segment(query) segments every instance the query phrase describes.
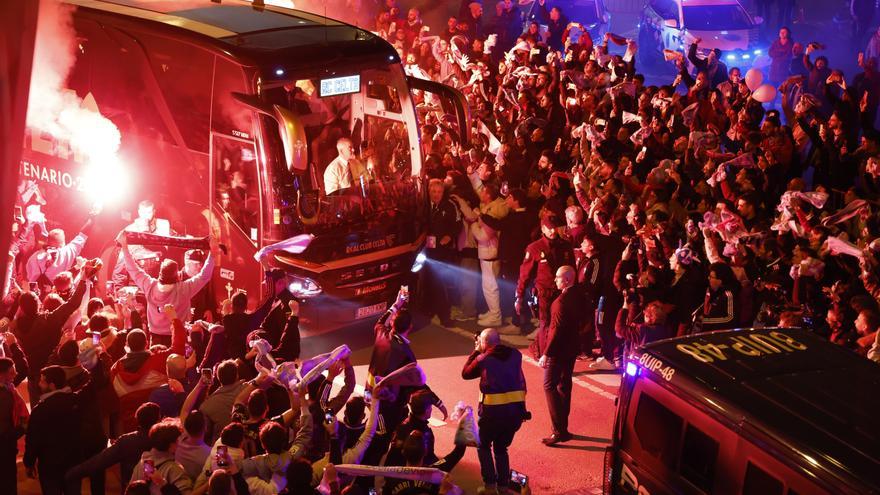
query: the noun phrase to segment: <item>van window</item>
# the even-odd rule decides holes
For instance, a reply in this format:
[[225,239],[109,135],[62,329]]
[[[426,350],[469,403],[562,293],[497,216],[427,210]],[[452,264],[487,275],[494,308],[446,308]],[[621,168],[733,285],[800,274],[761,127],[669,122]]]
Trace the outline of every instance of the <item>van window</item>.
[[749,462],[747,466],[742,492],[743,495],[782,495],[783,491],[783,486],[782,482],[760,468]]
[[689,423],[686,429],[681,457],[680,472],[683,477],[699,488],[708,491],[712,488],[714,476],[714,469],[718,453],[718,442]]
[[644,451],[655,457],[669,467],[673,468],[676,456],[675,449],[681,434],[683,420],[648,394],[641,393],[634,423],[634,428],[639,444]]

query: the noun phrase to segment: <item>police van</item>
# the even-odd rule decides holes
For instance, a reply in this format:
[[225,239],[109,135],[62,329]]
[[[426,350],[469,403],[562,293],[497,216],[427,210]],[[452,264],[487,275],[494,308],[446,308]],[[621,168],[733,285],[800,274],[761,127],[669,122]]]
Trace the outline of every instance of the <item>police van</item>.
[[606,450],[604,488],[605,494],[722,494],[765,495],[850,494],[880,494],[880,366],[801,329],[764,328],[721,331],[659,341],[640,348],[625,364],[611,446]]
[[716,47],[724,53],[724,62],[731,67],[749,68],[765,51],[758,41],[758,29],[763,19],[749,14],[739,0],[647,0],[639,20],[639,53],[644,63],[655,63],[663,60],[663,49],[686,53],[691,43],[697,38],[701,38],[699,50],[703,56]]

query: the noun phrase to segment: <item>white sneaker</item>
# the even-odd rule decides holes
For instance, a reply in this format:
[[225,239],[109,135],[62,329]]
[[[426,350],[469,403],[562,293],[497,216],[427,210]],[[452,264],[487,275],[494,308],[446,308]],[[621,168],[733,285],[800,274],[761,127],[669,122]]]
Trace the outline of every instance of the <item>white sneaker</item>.
[[593,370],[602,371],[607,371],[616,370],[617,368],[613,363],[607,360],[603,357],[598,357],[594,362],[589,365],[589,369]]

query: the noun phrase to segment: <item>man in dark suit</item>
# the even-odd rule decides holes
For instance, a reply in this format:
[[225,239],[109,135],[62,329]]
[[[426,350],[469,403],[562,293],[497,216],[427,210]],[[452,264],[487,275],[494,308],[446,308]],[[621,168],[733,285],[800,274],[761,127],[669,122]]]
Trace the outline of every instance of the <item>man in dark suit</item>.
[[574,366],[579,349],[579,330],[581,325],[582,303],[582,294],[574,287],[576,272],[572,266],[566,265],[556,270],[555,283],[561,294],[552,302],[549,330],[543,354],[539,360],[539,364],[544,370],[544,389],[548,404],[553,430],[550,436],[541,440],[544,444],[550,446],[570,440],[572,436],[568,430],[568,419],[571,401],[572,378]]
[[444,183],[439,179],[431,179],[428,186],[430,203],[430,212],[426,245],[426,253],[428,258],[435,262],[428,264],[425,268],[424,288],[429,316],[436,314],[444,328],[453,326],[450,317],[450,302],[448,288],[454,284],[449,278],[453,275],[449,266],[455,262],[455,240],[462,226],[460,214],[446,193]]

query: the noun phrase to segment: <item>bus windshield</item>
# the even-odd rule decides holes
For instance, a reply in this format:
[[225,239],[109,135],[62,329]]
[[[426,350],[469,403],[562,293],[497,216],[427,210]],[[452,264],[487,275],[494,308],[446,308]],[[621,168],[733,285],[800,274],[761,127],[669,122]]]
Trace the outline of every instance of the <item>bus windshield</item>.
[[328,84],[327,79],[293,79],[263,92],[271,103],[283,105],[298,117],[305,130],[306,142],[295,145],[304,147],[308,157],[308,169],[290,171],[277,159],[273,168],[274,209],[281,215],[274,237],[280,239],[303,233],[329,232],[343,227],[347,230],[364,228],[369,231],[395,229],[397,224],[414,224],[420,208],[421,188],[411,154],[419,149],[413,137],[415,117],[400,66],[391,65],[387,70],[364,70]]

